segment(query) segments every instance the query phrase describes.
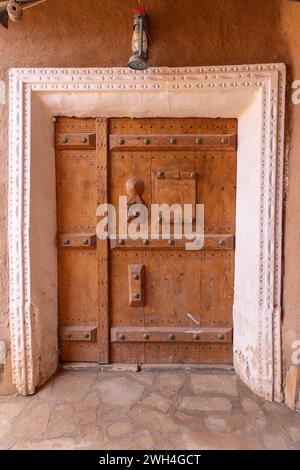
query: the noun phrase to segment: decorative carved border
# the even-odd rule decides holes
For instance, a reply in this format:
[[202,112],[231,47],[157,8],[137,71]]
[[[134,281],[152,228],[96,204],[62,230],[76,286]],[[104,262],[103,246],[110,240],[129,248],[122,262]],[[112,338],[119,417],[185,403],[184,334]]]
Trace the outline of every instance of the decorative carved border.
[[31,329],[30,284],[29,212],[30,206],[30,166],[31,94],[37,91],[54,92],[86,91],[127,93],[131,91],[143,93],[158,91],[168,93],[179,90],[197,93],[208,88],[217,89],[251,88],[260,89],[263,94],[262,120],[263,122],[260,189],[261,193],[260,220],[260,292],[259,296],[260,316],[260,346],[259,350],[260,394],[270,400],[274,399],[278,401],[282,399],[281,358],[281,287],[282,219],[285,95],[285,66],[281,64],[266,64],[264,65],[249,65],[178,68],[151,68],[144,72],[137,72],[126,68],[48,69],[11,69],[10,74],[10,132],[9,155],[9,226],[10,320],[13,378],[19,392],[24,395],[34,393],[36,385],[34,376],[33,341]]

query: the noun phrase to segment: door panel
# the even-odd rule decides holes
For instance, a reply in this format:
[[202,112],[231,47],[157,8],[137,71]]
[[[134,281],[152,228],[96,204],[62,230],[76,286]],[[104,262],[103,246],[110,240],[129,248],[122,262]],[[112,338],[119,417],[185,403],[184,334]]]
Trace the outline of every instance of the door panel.
[[[232,363],[232,318],[234,259],[237,125],[236,119],[207,119],[203,118],[175,119],[80,119],[60,118],[56,124],[56,139],[58,231],[59,313],[61,359],[66,360],[129,363]],[[111,202],[116,208],[118,229],[119,197],[130,195],[131,204],[136,198],[149,209],[152,203],[179,204],[200,203],[205,205],[205,247],[198,251],[186,251],[185,240],[154,240],[149,237],[146,241],[125,239],[124,234],[110,241],[96,239],[96,207],[103,202]],[[134,219],[129,211],[128,222]]]
[[[235,120],[183,119],[112,119],[109,127],[111,189],[111,201],[117,204],[117,196],[125,194],[126,179],[133,176],[142,179],[145,185],[143,199],[149,209],[151,203],[181,204],[190,203],[205,203],[205,231],[207,236],[203,250],[194,252],[184,250],[184,241],[177,241],[171,246],[167,240],[149,240],[146,246],[142,241],[124,240],[110,242],[110,267],[111,273],[110,318],[111,338],[110,361],[117,362],[158,363],[232,363],[232,317],[234,252],[236,161],[236,144],[237,124]],[[140,306],[131,306],[129,296],[128,265],[139,264],[144,266],[144,304]],[[202,141],[202,151],[196,141]],[[223,145],[224,136],[229,140]],[[212,148],[206,148],[209,141]]]
[[206,154],[203,159],[199,158],[198,168],[202,175],[202,188],[201,199],[205,204],[205,227],[207,231],[221,233],[235,233],[235,205],[236,183],[236,155],[232,152],[224,152],[221,154],[217,152]]
[[[58,266],[58,286],[60,353],[61,359],[65,361],[98,361],[97,337],[98,315],[98,269],[95,232],[96,220],[96,186],[97,182],[96,159],[96,151],[91,149],[91,141],[87,136],[95,135],[95,119],[80,119],[60,118],[56,123],[56,164],[57,186]],[[95,139],[93,145],[95,150]]]

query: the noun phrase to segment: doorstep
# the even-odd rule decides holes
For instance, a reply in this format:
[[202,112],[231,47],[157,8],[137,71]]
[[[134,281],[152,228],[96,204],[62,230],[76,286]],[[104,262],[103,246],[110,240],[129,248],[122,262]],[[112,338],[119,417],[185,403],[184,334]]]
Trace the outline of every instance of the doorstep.
[[118,363],[108,364],[100,364],[93,362],[63,362],[60,364],[60,368],[71,371],[78,370],[91,370],[104,371],[132,372],[149,371],[157,371],[161,370],[166,371],[175,371],[208,370],[210,371],[217,370],[234,371],[233,365],[223,364],[122,364]]

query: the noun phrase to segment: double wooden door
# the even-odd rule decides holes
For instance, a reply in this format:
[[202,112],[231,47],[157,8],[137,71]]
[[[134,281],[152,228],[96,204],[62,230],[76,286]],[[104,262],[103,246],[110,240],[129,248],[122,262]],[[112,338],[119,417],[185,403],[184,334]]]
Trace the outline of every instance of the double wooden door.
[[[60,355],[63,361],[96,361],[100,363],[227,363],[232,363],[232,322],[235,216],[237,121],[233,119],[211,119],[197,118],[175,119],[131,119],[127,118],[91,119],[59,118],[56,123],[56,145],[58,244],[59,316]],[[130,211],[131,203],[137,203],[148,208],[150,220],[152,204],[193,204],[204,204],[204,247],[199,250],[186,250],[186,239],[175,239],[171,232],[170,239],[145,237],[133,240],[119,232],[119,196],[128,196],[128,210],[125,223],[130,224],[137,214]],[[107,201],[116,208],[117,239],[108,240],[100,239],[96,236],[96,208]],[[175,223],[171,216],[171,230]]]

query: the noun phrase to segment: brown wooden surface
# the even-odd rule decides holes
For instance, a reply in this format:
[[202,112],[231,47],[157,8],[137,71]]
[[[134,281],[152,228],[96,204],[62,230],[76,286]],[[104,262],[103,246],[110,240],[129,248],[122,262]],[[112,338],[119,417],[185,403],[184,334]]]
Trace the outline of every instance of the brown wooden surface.
[[[96,150],[74,150],[69,148],[64,150],[56,149],[57,197],[58,262],[58,281],[59,319],[60,333],[67,328],[78,330],[76,335],[73,331],[73,341],[60,334],[60,358],[64,361],[98,361],[97,341],[86,341],[82,334],[92,327],[95,332],[93,337],[97,337],[98,318],[98,287],[97,258],[96,244],[91,242],[95,239],[96,212],[97,202],[96,185],[97,181],[96,160]],[[56,123],[56,141],[67,132],[76,135],[84,132],[95,133],[95,119],[81,119],[59,118]],[[68,240],[69,244],[63,244]],[[87,239],[88,245],[84,244]]]
[[172,150],[174,147],[182,149],[197,148],[201,150],[236,150],[237,136],[234,134],[203,134],[203,133],[188,135],[183,133],[162,134],[150,134],[146,131],[143,135],[137,134],[127,134],[125,129],[123,134],[114,134],[110,135],[110,150],[135,149],[147,148],[148,150],[155,149],[168,149]]
[[[140,249],[146,250],[161,249],[165,249],[172,250],[181,249],[181,250],[185,248],[185,244],[191,241],[185,238],[175,240],[172,235],[171,239],[164,239],[161,238],[157,240],[151,239],[147,239],[143,240],[141,239],[135,240],[129,239],[114,239],[110,240],[110,249],[117,249],[124,250],[133,249],[135,250]],[[234,247],[234,236],[229,234],[206,234],[204,237],[204,243],[203,250],[232,250]],[[170,245],[170,240],[173,242]]]
[[[234,253],[236,173],[236,147],[237,121],[232,119],[129,119],[110,119],[109,131],[110,151],[110,201],[118,208],[118,197],[125,194],[126,181],[134,176],[144,182],[143,201],[149,209],[151,203],[205,203],[205,249],[200,251],[185,251],[184,246],[185,240],[176,240],[172,246],[168,240],[150,240],[146,246],[142,240],[110,240],[110,302],[111,362],[162,363],[232,363],[232,317]],[[144,304],[138,307],[128,305],[128,265],[141,263],[145,268]],[[226,330],[225,340],[218,340],[218,333],[205,333],[200,341],[191,340],[191,333],[183,333],[188,328]],[[209,134],[211,148],[196,143],[196,137]],[[168,335],[177,328],[181,329],[174,340],[168,341]],[[220,136],[229,135],[228,144],[221,143]],[[153,340],[143,340],[144,335],[149,336]],[[170,144],[171,137],[175,137],[176,143]]]
[[96,234],[86,233],[59,233],[57,238],[59,246],[63,246],[67,248],[70,247],[74,247],[87,248],[96,246],[97,243]]
[[128,273],[129,295],[129,306],[134,307],[142,307],[144,304],[144,265],[134,264],[132,265],[128,265]]
[[94,133],[92,134],[84,132],[76,132],[72,131],[72,133],[56,133],[56,149],[83,149],[90,150],[96,148],[96,134]]
[[[237,120],[232,119],[91,119],[59,118],[56,124],[56,143],[58,222],[59,310],[61,359],[68,360],[131,363],[232,363],[232,315],[234,260]],[[132,203],[136,198],[150,208],[151,203],[205,204],[205,241],[203,250],[191,251],[184,250],[185,240],[175,240],[173,245],[167,240],[112,240],[108,243],[95,238],[97,204],[105,202],[114,203],[118,217],[119,196],[125,195],[132,192]],[[138,181],[143,191],[135,194],[133,185]],[[132,297],[137,290],[142,294],[140,299]],[[132,277],[138,272],[142,275],[139,280]],[[121,138],[128,144],[118,144]],[[195,142],[200,136],[202,144]],[[175,143],[170,143],[170,138],[175,138]],[[228,136],[228,142],[220,140]]]
[[145,342],[175,342],[184,343],[194,341],[192,342],[209,343],[232,343],[232,328],[204,328],[156,327],[129,327],[117,328],[111,328],[111,342]]
[[93,342],[97,341],[97,327],[93,326],[62,326],[64,327],[60,327],[59,331],[60,337],[63,341],[84,341]]
[[[98,271],[98,298],[99,320],[98,361],[104,364],[109,362],[109,284],[108,279],[109,261],[108,240],[103,240],[97,239]],[[96,127],[97,149],[96,153],[97,161],[97,205],[108,202],[108,145],[107,141],[108,137],[108,120],[104,118],[100,118],[96,120]]]

